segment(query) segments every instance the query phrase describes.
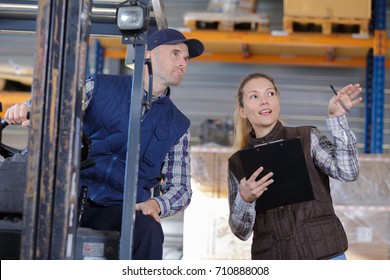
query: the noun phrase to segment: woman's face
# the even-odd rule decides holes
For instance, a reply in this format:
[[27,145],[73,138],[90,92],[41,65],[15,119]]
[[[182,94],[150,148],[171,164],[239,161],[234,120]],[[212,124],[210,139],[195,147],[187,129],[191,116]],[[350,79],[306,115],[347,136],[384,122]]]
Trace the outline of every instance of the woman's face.
[[259,77],[248,81],[243,88],[243,107],[238,108],[239,115],[243,118],[247,118],[254,128],[257,138],[267,135],[273,128],[277,122],[280,114],[280,106],[279,97],[273,84],[268,79]]

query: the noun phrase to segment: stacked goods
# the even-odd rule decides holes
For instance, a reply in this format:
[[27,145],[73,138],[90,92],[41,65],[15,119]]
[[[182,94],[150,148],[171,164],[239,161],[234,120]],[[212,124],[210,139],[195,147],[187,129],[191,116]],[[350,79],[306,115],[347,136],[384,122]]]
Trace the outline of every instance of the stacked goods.
[[339,33],[360,33],[360,35],[367,35],[369,31],[369,23],[371,16],[371,0],[345,0],[341,1],[337,0],[319,0],[315,1],[309,0],[284,0],[284,15],[283,19],[284,31],[289,32],[289,33],[303,31],[320,32],[324,34]]
[[206,12],[189,12],[184,14],[184,26],[185,26],[193,30],[207,30],[230,31],[246,31],[269,32],[269,19],[267,15],[256,13],[258,0],[210,0]]
[[390,166],[390,157],[387,155],[360,155],[360,172],[358,180],[354,182],[343,182],[332,180],[331,185],[332,194],[336,212],[346,230],[349,242],[349,247],[347,254],[349,259],[390,259],[390,185],[388,173]]
[[228,221],[229,211],[228,206],[227,165],[228,159],[233,152],[233,149],[213,144],[205,144],[207,145],[191,146],[191,161],[192,185],[193,193],[190,206],[184,211],[183,238],[183,259],[246,259],[250,258],[251,238],[246,241],[242,241],[234,236],[229,226]]
[[232,13],[236,13],[240,14],[241,13],[245,14],[254,13],[256,12],[257,4],[257,0],[210,0],[207,9],[208,12],[215,12]]
[[227,162],[229,157],[232,153],[232,149],[228,147],[225,147],[213,144],[208,144],[204,145],[191,147],[191,166],[192,178],[195,188],[204,194],[206,194],[212,197],[223,198],[227,198]]
[[269,32],[269,19],[267,15],[263,14],[244,14],[222,13],[197,13],[193,12],[191,13],[185,13],[183,17],[184,17],[184,25],[189,28],[193,30],[207,30],[230,31],[246,31]]

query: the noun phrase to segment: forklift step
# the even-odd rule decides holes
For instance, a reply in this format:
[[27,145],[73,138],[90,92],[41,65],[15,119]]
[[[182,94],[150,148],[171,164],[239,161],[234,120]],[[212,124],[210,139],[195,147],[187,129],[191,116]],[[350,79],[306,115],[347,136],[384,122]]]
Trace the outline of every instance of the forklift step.
[[26,174],[27,162],[17,161],[8,161],[9,157],[8,159],[0,163],[0,213],[23,213],[23,200],[25,191],[26,179]]

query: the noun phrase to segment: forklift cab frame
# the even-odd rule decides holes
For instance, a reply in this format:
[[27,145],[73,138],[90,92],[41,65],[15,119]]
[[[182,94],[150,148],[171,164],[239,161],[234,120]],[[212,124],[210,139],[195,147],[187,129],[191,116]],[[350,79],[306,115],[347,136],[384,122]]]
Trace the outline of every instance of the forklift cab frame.
[[[133,93],[142,92],[144,65],[147,63],[151,79],[151,64],[144,58],[146,38],[149,30],[154,27],[159,29],[167,27],[163,3],[159,0],[124,1],[118,6],[111,2],[106,4],[98,3],[94,6],[91,0],[74,1],[70,0],[38,0],[34,17],[30,12],[23,14],[16,8],[14,12],[0,13],[1,30],[36,32],[36,53],[32,89],[31,126],[29,130],[28,156],[26,171],[26,181],[23,202],[22,222],[20,228],[20,251],[19,255],[21,259],[89,259],[93,258],[114,259],[131,259],[133,217],[136,191],[132,186],[137,184],[138,154],[138,145],[132,145],[139,142],[140,117],[142,104],[141,94],[133,94],[131,102],[125,182],[122,233],[94,231],[89,229],[78,228],[79,189],[78,182],[80,166],[80,151],[82,124],[82,95],[86,73],[89,38],[90,34],[117,36],[122,36],[122,41],[135,56],[126,58],[126,63],[134,62],[133,85]],[[121,6],[142,6],[144,11],[144,26],[136,30],[119,30],[113,16]],[[99,8],[111,11],[105,14],[99,14]],[[36,29],[30,30],[31,22],[35,22]],[[25,24],[21,17],[29,20],[30,24]],[[15,8],[19,4],[9,3]],[[26,5],[31,5],[31,1],[26,1]],[[97,247],[92,244],[98,244],[103,247]],[[97,256],[92,252],[101,252]],[[150,13],[154,11],[154,18]]]

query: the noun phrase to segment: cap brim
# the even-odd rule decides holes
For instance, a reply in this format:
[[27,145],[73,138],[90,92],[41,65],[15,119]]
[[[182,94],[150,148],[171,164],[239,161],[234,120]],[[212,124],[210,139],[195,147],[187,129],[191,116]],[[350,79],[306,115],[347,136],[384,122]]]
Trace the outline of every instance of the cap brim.
[[184,43],[187,45],[189,53],[189,57],[192,58],[194,58],[200,56],[204,51],[204,46],[202,42],[196,39],[179,39],[181,40],[176,40],[165,43],[165,44],[169,44],[171,45],[175,44]]

